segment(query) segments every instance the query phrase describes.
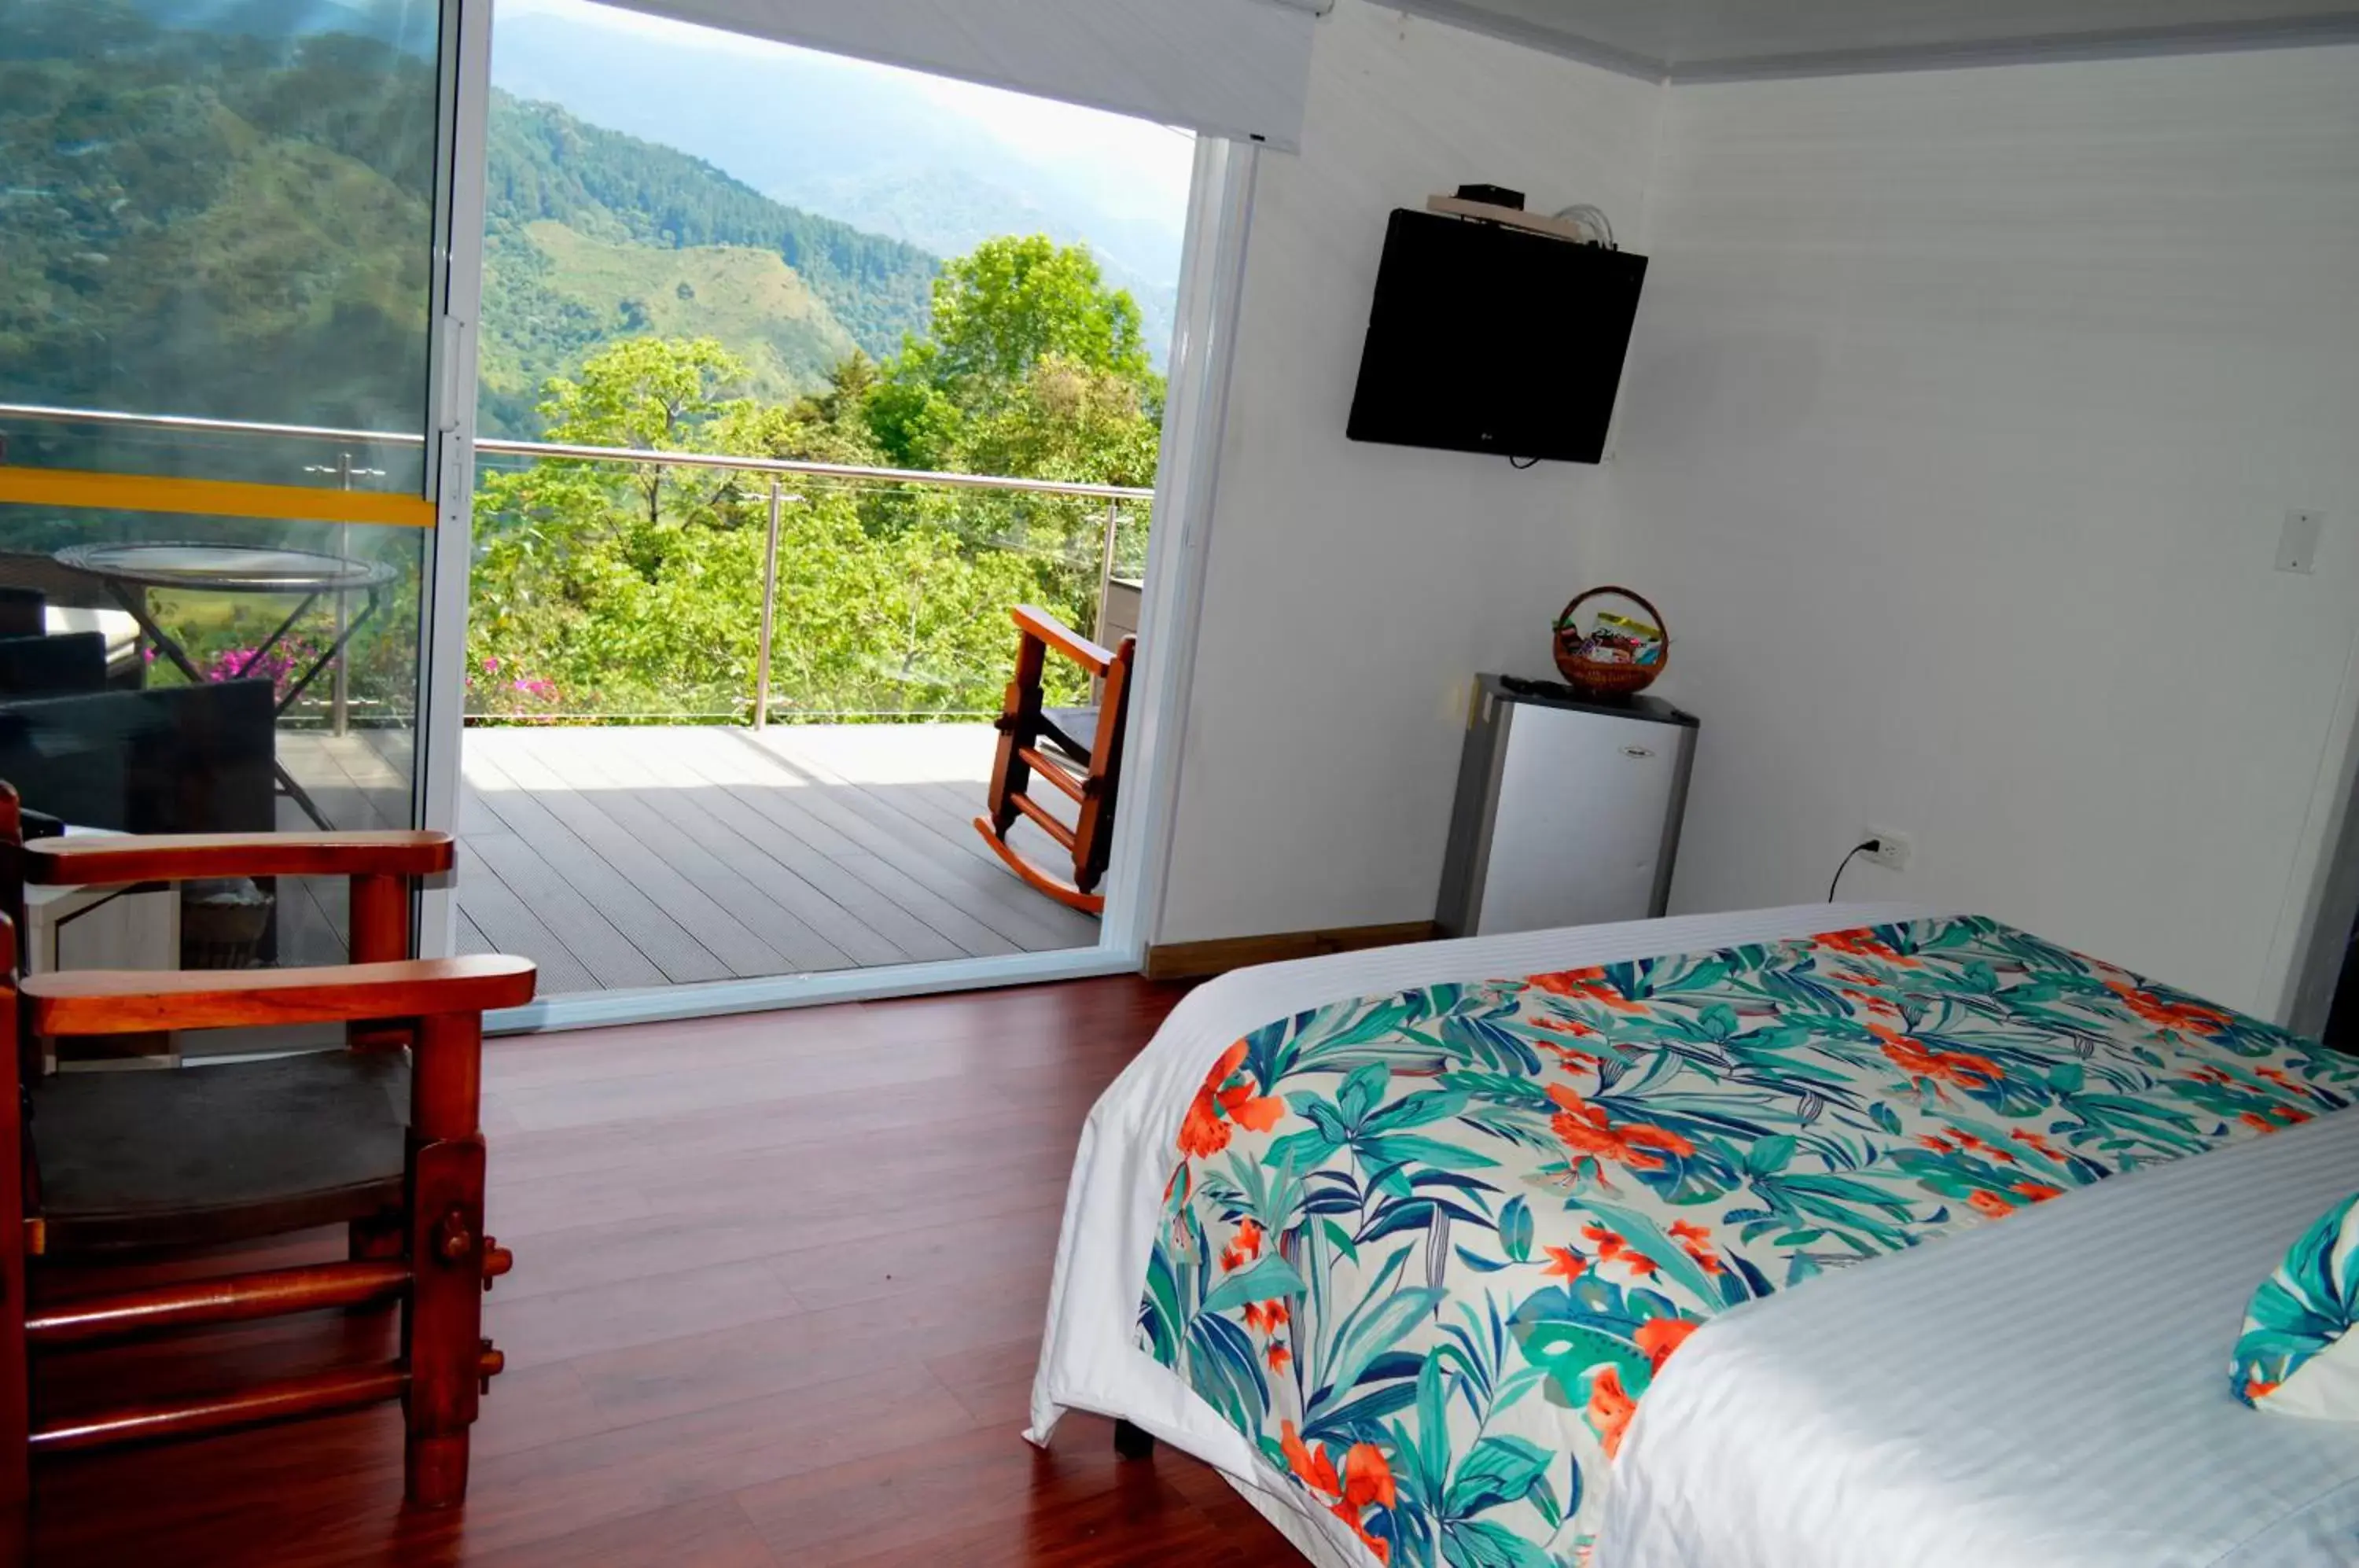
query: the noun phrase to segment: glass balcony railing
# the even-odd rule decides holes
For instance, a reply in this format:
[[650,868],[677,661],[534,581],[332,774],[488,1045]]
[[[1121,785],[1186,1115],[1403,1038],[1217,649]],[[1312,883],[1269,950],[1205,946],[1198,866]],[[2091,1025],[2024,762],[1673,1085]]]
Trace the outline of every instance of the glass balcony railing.
[[[700,452],[626,450],[489,439],[479,441],[466,679],[471,724],[884,722],[984,718],[997,713],[1014,640],[1006,612],[1027,603],[1109,642],[1134,626],[1151,520],[1150,489]],[[79,431],[175,443],[246,443],[251,497],[223,489],[223,516],[157,518],[79,497],[10,508],[19,539],[0,545],[31,557],[96,539],[248,539],[256,526],[228,509],[266,504],[272,540],[363,564],[397,556],[369,625],[334,645],[357,608],[350,594],[323,601],[330,618],[289,635],[261,663],[332,653],[328,670],[280,715],[281,726],[343,728],[413,706],[424,529],[305,520],[375,505],[424,506],[386,489],[396,470],[414,484],[421,436],[0,404],[0,433],[15,440],[0,479],[37,498],[42,475]],[[266,632],[198,593],[148,588],[143,607],[205,670],[254,657]]]

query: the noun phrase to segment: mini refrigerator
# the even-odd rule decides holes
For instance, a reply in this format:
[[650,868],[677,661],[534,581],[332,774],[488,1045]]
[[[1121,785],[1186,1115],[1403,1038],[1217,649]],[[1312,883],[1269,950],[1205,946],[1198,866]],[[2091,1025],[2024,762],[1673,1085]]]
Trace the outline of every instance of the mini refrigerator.
[[1443,936],[1458,937],[1649,918],[1665,914],[1699,723],[1667,702],[1642,695],[1611,703],[1589,701],[1557,684],[1483,674],[1466,739],[1436,920]]

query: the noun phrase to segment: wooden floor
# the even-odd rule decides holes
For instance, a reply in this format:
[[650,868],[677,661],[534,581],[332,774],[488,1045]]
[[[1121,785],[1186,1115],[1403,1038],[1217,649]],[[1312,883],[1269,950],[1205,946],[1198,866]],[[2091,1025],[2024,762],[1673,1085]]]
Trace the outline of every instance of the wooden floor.
[[[1027,888],[1002,866],[971,825],[983,806],[996,734],[985,724],[777,726],[763,732],[721,727],[473,728],[463,735],[458,949],[522,954],[540,965],[543,996],[1094,946],[1098,923]],[[408,759],[384,736],[289,734],[281,736],[280,755],[337,826],[386,826],[406,818]],[[341,914],[316,899],[291,911],[323,945]],[[1045,859],[1054,853],[1047,836],[1026,822],[1018,840]]]
[[[1130,978],[490,1042],[485,1061],[491,1229],[518,1259],[488,1301],[489,1330],[508,1357],[477,1428],[472,1499],[459,1515],[406,1516],[399,1508],[400,1421],[392,1409],[145,1450],[49,1460],[37,1468],[32,1559],[39,1564],[266,1568],[479,1564],[491,1568],[827,1568],[836,1564],[1067,1568],[1298,1568],[1301,1560],[1211,1471],[1166,1447],[1146,1463],[1115,1460],[1107,1421],[1077,1414],[1043,1454],[1021,1440],[1053,1247],[1074,1139],[1088,1105],[1150,1034],[1181,990]],[[386,1354],[387,1317],[321,1314],[187,1341],[147,1357],[148,1373],[171,1385]],[[103,1364],[91,1352],[47,1387],[53,1409],[88,1398]]]

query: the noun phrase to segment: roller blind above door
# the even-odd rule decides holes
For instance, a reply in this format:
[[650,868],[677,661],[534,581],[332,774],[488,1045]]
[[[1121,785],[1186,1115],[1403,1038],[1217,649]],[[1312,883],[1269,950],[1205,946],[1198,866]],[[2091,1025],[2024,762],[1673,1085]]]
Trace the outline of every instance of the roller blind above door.
[[1314,18],[1297,0],[619,0],[631,9],[1102,108],[1197,131],[1295,150],[1299,145]]

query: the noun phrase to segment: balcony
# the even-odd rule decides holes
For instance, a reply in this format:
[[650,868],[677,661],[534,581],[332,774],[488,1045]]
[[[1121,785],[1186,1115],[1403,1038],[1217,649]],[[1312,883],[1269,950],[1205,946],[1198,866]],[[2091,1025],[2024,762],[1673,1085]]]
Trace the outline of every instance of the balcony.
[[[1016,641],[1005,609],[1035,599],[1111,641],[1135,627],[1149,492],[1115,486],[728,455],[484,441],[476,448],[493,498],[478,507],[465,725],[446,736],[460,751],[456,947],[523,955],[540,964],[544,996],[810,974],[1095,946],[1099,924],[1017,881],[976,833],[998,740],[990,719]],[[322,622],[314,684],[281,675],[271,750],[281,777],[275,815],[281,830],[410,826],[419,776],[418,694],[429,679],[412,608],[431,582],[420,530],[335,523],[353,476],[385,471],[367,432],[269,427],[270,453],[316,445],[338,490],[267,486],[288,505],[277,535],[220,517],[195,525],[231,550],[292,540],[319,560],[386,558],[387,608],[372,618],[321,591],[293,614]],[[544,611],[586,551],[549,524],[546,486],[566,496],[636,474],[693,476],[703,485],[684,549],[705,590],[693,628],[606,620],[573,603],[554,637]],[[147,654],[135,690],[257,673],[252,621],[229,623],[199,588],[147,597],[117,583],[114,602],[140,616]],[[278,888],[275,951],[280,961],[316,962],[341,954],[344,915],[334,888],[286,878]],[[235,447],[251,432],[234,423],[0,406],[0,415],[34,425],[200,435]],[[68,603],[110,603],[30,534],[0,561]],[[82,510],[71,537],[140,540],[191,537],[185,519]],[[1060,855],[1046,832],[1021,821],[1010,840],[1044,864]],[[326,638],[357,618],[368,634],[346,646]],[[1076,673],[1054,701],[1088,701]],[[845,606],[843,580],[874,596]],[[537,671],[571,659],[555,681]]]
[[[546,995],[633,988],[1072,948],[1097,942],[1097,921],[1043,898],[1009,876],[971,825],[983,802],[997,735],[984,723],[881,725],[510,727],[470,730],[464,746],[457,925],[460,952],[507,952],[537,962]],[[338,826],[379,827],[407,821],[408,762],[373,735],[283,734],[280,757]],[[324,942],[341,923],[341,910],[307,899],[286,911]],[[1056,848],[1027,822],[1016,833],[1046,859]],[[309,826],[283,801],[283,826]]]

